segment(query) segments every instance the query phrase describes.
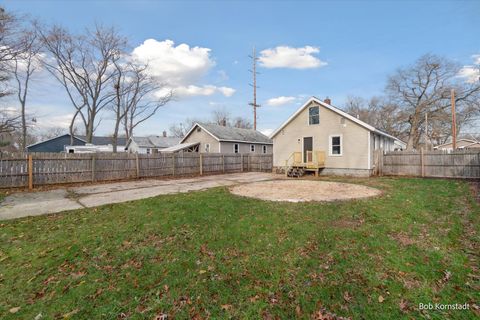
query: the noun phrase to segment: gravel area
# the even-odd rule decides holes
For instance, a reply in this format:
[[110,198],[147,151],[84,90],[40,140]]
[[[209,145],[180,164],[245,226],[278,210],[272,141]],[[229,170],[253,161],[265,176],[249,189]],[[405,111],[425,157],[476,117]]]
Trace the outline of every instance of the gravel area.
[[344,183],[321,181],[297,180],[279,180],[275,181],[254,182],[249,184],[239,185],[230,188],[231,193],[242,196],[257,198],[262,200],[275,201],[299,202],[310,201],[331,201],[346,200],[371,197],[380,195],[381,191],[377,189],[360,185]]

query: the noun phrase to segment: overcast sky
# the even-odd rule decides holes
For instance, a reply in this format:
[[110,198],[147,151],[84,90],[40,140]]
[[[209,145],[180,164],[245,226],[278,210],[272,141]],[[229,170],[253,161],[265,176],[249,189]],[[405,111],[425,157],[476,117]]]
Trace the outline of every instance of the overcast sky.
[[[262,106],[259,111],[259,129],[266,133],[271,132],[284,121],[310,96],[330,97],[334,105],[341,107],[348,94],[368,97],[382,93],[388,76],[398,68],[412,63],[424,53],[433,53],[447,57],[465,66],[467,75],[476,72],[471,66],[480,59],[480,1],[334,1],[330,2],[296,1],[289,2],[227,1],[170,1],[17,1],[6,0],[5,5],[7,10],[36,17],[47,23],[58,23],[78,33],[97,22],[117,27],[130,41],[132,54],[149,62],[153,72],[168,81],[178,94],[178,99],[160,110],[157,115],[137,130],[136,134],[159,134],[173,123],[182,121],[186,118],[205,118],[215,109],[221,108],[236,116],[252,118],[252,109],[248,106],[252,95],[249,55],[254,45],[259,52],[258,101]],[[47,77],[38,77],[30,96],[30,105],[37,115],[40,126],[67,126],[72,113],[72,108],[62,89]],[[111,134],[112,125],[105,113],[97,134]]]

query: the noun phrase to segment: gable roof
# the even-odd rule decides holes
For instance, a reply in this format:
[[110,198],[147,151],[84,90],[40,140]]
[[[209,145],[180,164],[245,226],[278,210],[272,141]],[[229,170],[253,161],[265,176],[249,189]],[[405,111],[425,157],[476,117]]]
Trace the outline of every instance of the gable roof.
[[[35,147],[53,141],[66,137],[70,138],[70,134],[68,133],[66,134],[61,135],[48,139],[44,140],[31,144],[26,147],[28,149],[32,147]],[[79,136],[74,136],[74,145],[75,143],[76,142],[85,144],[85,140],[78,137]]]
[[[92,139],[92,144],[95,145],[108,145],[113,143],[112,140],[114,138],[107,136],[93,136]],[[66,133],[66,134],[61,135],[48,139],[29,145],[26,148],[34,147],[35,146],[53,141],[63,137],[69,137],[70,139],[70,133]],[[75,142],[80,142],[86,144],[86,136],[82,135],[74,135],[74,138]],[[126,143],[126,138],[122,137],[118,137],[117,140],[117,144],[120,146],[124,146]]]
[[305,109],[313,102],[326,108],[342,116],[372,132],[382,135],[395,140],[399,140],[399,139],[384,132],[379,130],[363,121],[331,105],[326,103],[315,97],[311,97],[293,114],[278,128],[270,135],[271,140],[275,136],[287,125],[295,118]]
[[228,127],[215,124],[202,123],[196,122],[192,127],[187,134],[183,138],[180,143],[183,143],[186,138],[190,135],[197,126],[201,128],[218,141],[229,142],[258,143],[267,144],[274,144],[270,138],[256,130],[232,127]]
[[[478,141],[472,140],[474,139],[470,139],[460,138],[462,139],[457,139],[456,143],[458,144],[460,142],[466,142],[465,146],[463,147],[473,146],[471,145],[479,144],[480,146],[480,142]],[[453,142],[449,142],[439,145],[433,147],[435,148],[439,148],[447,146],[453,146]]]
[[173,146],[179,143],[180,142],[180,138],[171,137],[155,136],[149,136],[143,137],[133,136],[135,137],[131,137],[126,146],[127,149],[131,141],[134,141],[139,147],[150,148],[165,148]]

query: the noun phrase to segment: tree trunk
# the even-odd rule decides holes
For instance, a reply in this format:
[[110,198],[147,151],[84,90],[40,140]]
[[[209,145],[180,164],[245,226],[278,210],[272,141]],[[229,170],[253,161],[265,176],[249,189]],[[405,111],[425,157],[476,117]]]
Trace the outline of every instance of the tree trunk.
[[22,152],[26,151],[27,130],[26,122],[25,107],[25,102],[24,100],[21,104],[22,131],[22,139],[21,146]]
[[120,125],[120,118],[119,120],[117,116],[117,119],[115,125],[113,136],[112,146],[113,148],[113,153],[117,153],[118,138],[118,134]]

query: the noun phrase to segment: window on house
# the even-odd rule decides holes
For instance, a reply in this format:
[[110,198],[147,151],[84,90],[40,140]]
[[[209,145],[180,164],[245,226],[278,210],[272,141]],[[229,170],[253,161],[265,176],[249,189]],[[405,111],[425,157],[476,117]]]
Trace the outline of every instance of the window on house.
[[250,146],[250,150],[251,152],[255,152],[255,145],[251,144]]
[[147,154],[150,154],[151,153],[151,149],[149,148],[147,148],[146,151]]
[[265,154],[267,153],[267,147],[268,146],[264,145],[262,147],[262,153]]
[[339,135],[335,135],[337,136],[331,136],[330,139],[330,155],[342,155],[343,150],[342,149],[342,137]]
[[205,152],[208,153],[210,152],[210,144],[206,143],[208,144],[205,144]]
[[233,147],[234,154],[235,153],[239,153],[239,144],[237,143],[235,143]]
[[309,108],[309,125],[314,125],[319,124],[319,108],[318,106],[314,106]]

